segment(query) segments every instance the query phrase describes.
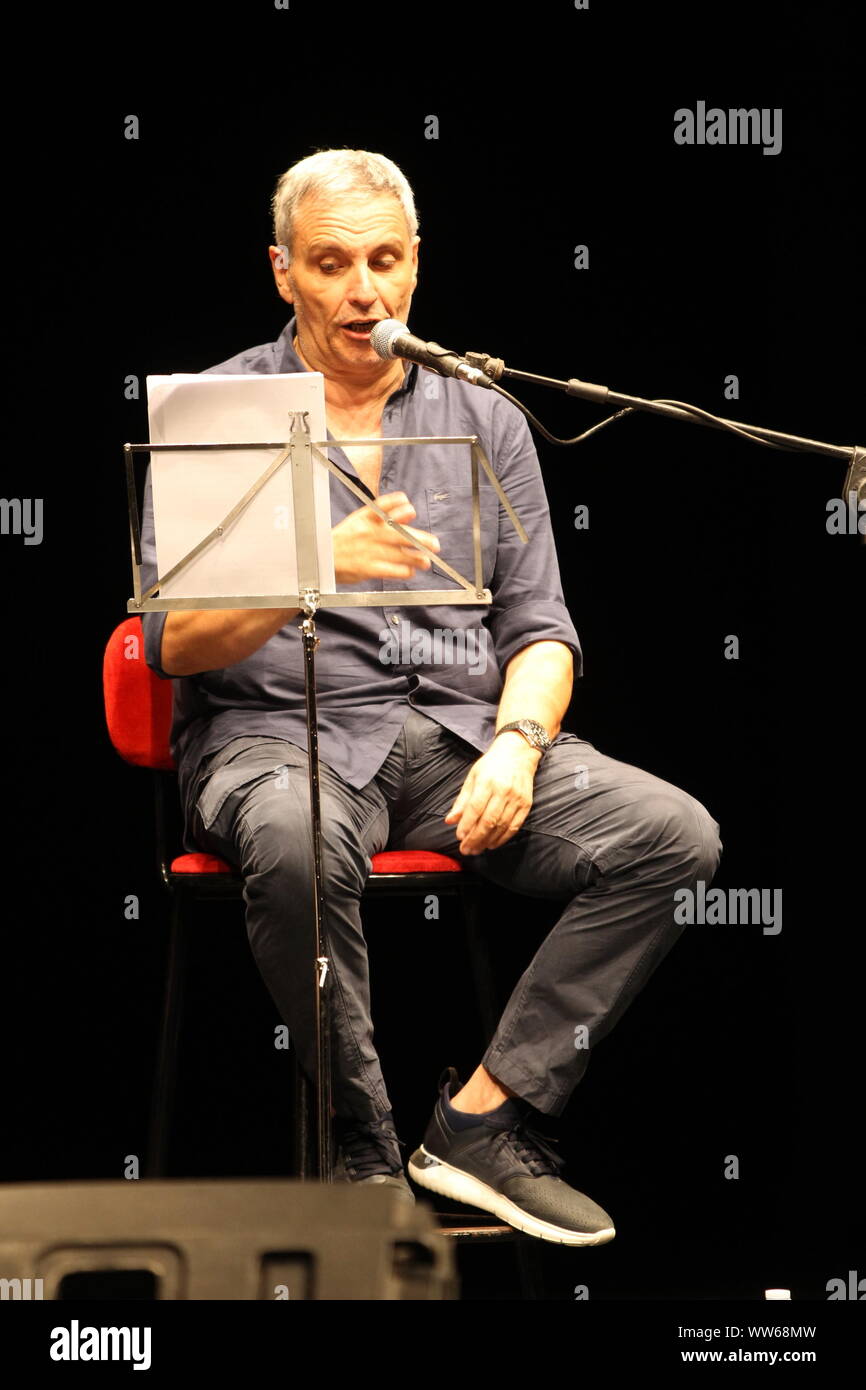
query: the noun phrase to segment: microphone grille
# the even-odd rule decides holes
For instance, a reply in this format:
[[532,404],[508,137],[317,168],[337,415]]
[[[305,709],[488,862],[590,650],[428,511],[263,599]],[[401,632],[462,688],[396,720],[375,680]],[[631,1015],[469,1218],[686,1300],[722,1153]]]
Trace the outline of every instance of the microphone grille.
[[408,332],[407,326],[398,320],[392,318],[382,320],[375,325],[370,336],[370,344],[379,356],[384,359],[389,359],[397,356],[393,347],[395,339]]

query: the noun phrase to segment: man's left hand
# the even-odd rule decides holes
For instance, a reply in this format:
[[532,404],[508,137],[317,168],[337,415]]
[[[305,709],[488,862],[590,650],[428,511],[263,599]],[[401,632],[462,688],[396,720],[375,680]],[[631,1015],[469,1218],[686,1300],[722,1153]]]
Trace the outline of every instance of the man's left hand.
[[456,833],[461,854],[474,854],[499,847],[515,835],[522,825],[532,806],[534,776],[541,754],[526,743],[520,733],[510,731],[496,738],[489,749],[473,764],[451,809],[444,819],[446,824],[456,823]]

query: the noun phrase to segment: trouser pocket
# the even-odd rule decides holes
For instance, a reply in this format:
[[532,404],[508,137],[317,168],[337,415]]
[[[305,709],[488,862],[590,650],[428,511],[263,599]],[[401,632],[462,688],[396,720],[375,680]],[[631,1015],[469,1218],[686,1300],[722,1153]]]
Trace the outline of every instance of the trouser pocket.
[[299,765],[307,760],[304,751],[283,740],[260,739],[253,742],[244,739],[240,748],[230,744],[224,751],[225,761],[218,755],[214,763],[210,765],[197,789],[196,809],[205,830],[210,830],[229,796],[267,776],[279,777],[281,768],[291,765]]

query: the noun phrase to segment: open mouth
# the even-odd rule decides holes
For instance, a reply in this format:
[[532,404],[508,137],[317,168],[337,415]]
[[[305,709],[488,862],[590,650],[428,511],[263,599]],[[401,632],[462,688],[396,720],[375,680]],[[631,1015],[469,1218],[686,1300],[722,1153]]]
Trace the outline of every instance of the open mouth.
[[368,320],[361,320],[341,325],[344,331],[350,336],[359,340],[365,340],[369,338],[371,332],[378,320],[372,319]]

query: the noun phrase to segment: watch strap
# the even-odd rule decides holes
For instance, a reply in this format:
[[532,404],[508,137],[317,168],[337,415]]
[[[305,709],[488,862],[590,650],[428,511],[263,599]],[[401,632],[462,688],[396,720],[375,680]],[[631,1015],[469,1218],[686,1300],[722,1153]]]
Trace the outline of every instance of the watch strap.
[[509,731],[515,731],[521,734],[530,746],[543,754],[551,747],[551,741],[546,731],[537,721],[525,719],[510,722],[499,729],[494,737]]

